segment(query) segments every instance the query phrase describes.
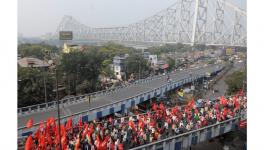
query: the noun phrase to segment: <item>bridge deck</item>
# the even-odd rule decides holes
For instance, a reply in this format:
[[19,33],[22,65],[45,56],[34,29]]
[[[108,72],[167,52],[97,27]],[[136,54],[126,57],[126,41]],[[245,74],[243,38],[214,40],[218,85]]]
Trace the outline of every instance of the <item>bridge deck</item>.
[[[111,104],[111,103],[126,99],[148,91],[152,89],[160,87],[165,84],[167,83],[167,76],[166,76],[161,77],[161,78],[148,81],[147,83],[143,83],[120,89],[119,91],[107,95],[103,95],[95,96],[97,97],[91,99],[91,103],[89,105],[88,101],[83,101],[76,104],[74,104],[66,106],[65,105],[60,107],[61,113],[61,117],[66,116],[83,111],[98,107],[107,104]],[[35,123],[39,123],[39,122],[47,120],[50,116],[53,116],[56,120],[57,116],[57,112],[56,108],[52,108],[42,112],[36,112],[19,116],[18,117],[18,128],[24,127],[29,118],[33,118],[34,122]],[[198,75],[199,74],[201,75],[207,72],[212,72],[220,66],[217,65],[214,65],[210,66],[204,67],[197,69],[192,69],[181,71],[181,72],[170,75],[172,81],[178,81],[187,77],[189,77],[189,73],[191,72],[194,77],[194,74]]]

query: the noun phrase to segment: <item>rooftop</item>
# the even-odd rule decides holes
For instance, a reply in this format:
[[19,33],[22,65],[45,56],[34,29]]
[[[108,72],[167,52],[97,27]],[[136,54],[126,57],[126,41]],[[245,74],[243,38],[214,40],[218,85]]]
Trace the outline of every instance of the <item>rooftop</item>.
[[22,67],[49,67],[49,64],[46,62],[42,60],[36,58],[30,57],[25,57],[18,60],[18,65]]

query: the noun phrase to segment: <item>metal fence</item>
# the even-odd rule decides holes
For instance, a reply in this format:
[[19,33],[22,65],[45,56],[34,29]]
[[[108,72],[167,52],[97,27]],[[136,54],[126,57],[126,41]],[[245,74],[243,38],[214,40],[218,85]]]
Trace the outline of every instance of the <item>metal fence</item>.
[[[205,73],[202,74],[197,74],[194,76],[188,77],[180,80],[169,82],[166,83],[157,88],[153,89],[147,91],[131,97],[124,99],[108,104],[103,105],[98,107],[93,108],[66,116],[62,117],[61,118],[61,122],[65,122],[67,118],[73,116],[73,121],[76,122],[77,122],[80,117],[86,116],[92,113],[96,113],[96,111],[104,110],[105,108],[110,107],[117,107],[119,103],[128,101],[134,98],[138,98],[143,97],[147,95],[150,95],[150,93],[153,93],[159,90],[161,90],[162,90],[162,94],[163,93],[168,91],[164,90],[161,89],[167,89],[167,86],[169,89],[173,89],[179,86],[183,85],[187,83],[191,83],[194,80],[196,80],[205,76]],[[18,128],[18,137],[22,137],[24,133],[34,132],[33,131],[37,130],[40,123],[35,123],[32,128],[28,129],[25,126],[23,127]],[[217,69],[212,70],[214,72],[218,71],[222,69],[222,67],[221,67]],[[76,99],[72,98],[68,101],[76,101]],[[60,104],[63,104],[63,101],[60,101]],[[154,94],[153,96],[149,98],[151,98],[155,96]],[[42,110],[45,109],[43,106]],[[53,102],[56,104],[57,104],[57,102]],[[84,95],[83,98],[85,97]],[[54,107],[56,106],[55,104]],[[43,123],[45,123],[44,121]],[[80,100],[80,97],[79,98]]]
[[133,150],[153,150],[157,149],[168,150],[179,150],[184,149],[197,144],[211,139],[218,136],[234,130],[236,130],[237,125],[240,118],[241,117],[237,117],[221,122],[211,125],[195,130],[181,134],[177,135],[164,139],[154,142],[137,147],[130,149]]
[[[98,96],[110,94],[117,92],[121,89],[129,87],[138,85],[144,83],[150,82],[150,81],[159,79],[165,76],[167,76],[162,74],[155,76],[146,78],[146,79],[137,80],[136,82],[126,85],[119,86],[112,89],[109,89],[91,93],[78,96],[76,96],[68,98],[64,98],[59,101],[60,104],[75,104],[84,101],[87,96],[95,97]],[[29,106],[25,107],[18,108],[17,111],[18,115],[22,115],[31,113],[44,111],[55,108],[57,105],[57,101],[51,101],[51,102],[34,105]],[[171,73],[168,74],[170,75],[174,75],[177,73],[175,72]],[[224,66],[220,66],[219,70],[221,70],[223,67]],[[201,70],[203,68],[200,68],[195,71]],[[217,69],[213,70],[216,71]]]

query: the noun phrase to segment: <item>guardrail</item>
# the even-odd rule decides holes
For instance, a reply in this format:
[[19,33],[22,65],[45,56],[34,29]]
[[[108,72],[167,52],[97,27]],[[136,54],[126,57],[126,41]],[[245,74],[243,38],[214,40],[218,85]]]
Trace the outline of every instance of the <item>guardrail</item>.
[[[160,74],[162,75],[152,76],[154,77],[149,77],[145,79],[138,80],[133,83],[126,85],[116,87],[113,89],[109,89],[91,93],[78,96],[74,96],[69,98],[64,98],[60,100],[59,99],[59,104],[69,104],[78,103],[84,101],[87,96],[95,97],[97,96],[110,94],[114,92],[118,91],[121,89],[137,85],[143,83],[150,82],[148,81],[159,79],[167,75]],[[33,112],[37,112],[44,111],[50,109],[55,108],[57,104],[57,101],[51,101],[51,102],[34,105],[29,106],[25,107],[18,108],[17,111],[18,115],[28,114]],[[177,73],[175,72],[171,72],[173,73],[169,73],[169,75],[173,75]],[[201,70],[203,68],[200,68],[195,71]]]
[[[201,73],[203,74],[195,74],[195,76],[188,77],[183,79],[170,82],[168,82],[157,88],[153,89],[147,91],[128,98],[124,99],[114,102],[93,108],[70,115],[64,116],[59,119],[63,122],[68,118],[72,116],[80,116],[87,115],[88,112],[91,112],[95,110],[99,110],[108,106],[114,105],[120,103],[120,102],[128,100],[135,97],[141,97],[153,91],[156,91],[163,88],[167,86],[170,86],[178,82],[185,83],[189,83],[185,81],[190,81],[190,79],[195,80],[199,78],[201,78],[205,76],[205,73]],[[34,124],[32,128],[29,130],[33,131],[36,130],[38,125],[40,125],[40,121],[39,123]],[[24,130],[28,130],[25,126],[23,127],[18,128],[18,133],[23,131]],[[222,69],[222,67],[216,69],[213,69],[212,73],[218,71]],[[42,122],[45,123],[46,123],[46,121]],[[56,101],[55,104],[57,104]],[[56,118],[55,120],[57,120]]]
[[[130,83],[126,85],[118,86],[112,89],[109,89],[96,92],[91,93],[78,96],[68,97],[70,98],[64,98],[60,100],[59,101],[60,104],[71,103],[76,103],[80,102],[84,100],[86,96],[97,96],[110,94],[114,92],[118,91],[121,89],[137,85],[143,83],[150,82],[148,81],[159,79],[165,76],[166,75],[156,75],[158,76],[149,77],[145,79],[138,80],[133,83]],[[44,110],[44,109],[47,110],[50,108],[55,108],[57,104],[57,101],[51,101],[51,102],[39,104],[23,107],[17,109],[17,112],[19,115],[37,111],[38,112]],[[173,73],[172,73],[170,74],[175,74]]]
[[[157,149],[157,147],[166,149],[166,144],[168,144],[172,143],[171,146],[175,148],[172,149],[176,149],[180,150],[180,149],[189,147],[189,146],[197,144],[197,140],[198,142],[204,142],[203,141],[211,139],[213,137],[215,137],[231,131],[232,131],[234,127],[233,126],[235,123],[236,125],[240,118],[240,116],[227,120],[211,125],[195,130],[191,131],[181,134],[169,137],[168,138],[157,141],[147,144],[133,148],[130,150],[153,149]],[[199,141],[198,140],[198,136],[201,136],[201,132],[203,132],[203,134],[206,134],[208,131],[212,133],[211,134],[210,138],[204,137],[202,141],[201,138]],[[177,149],[175,146],[177,140],[179,140],[178,142],[182,143]],[[216,130],[214,129],[218,128],[218,133],[219,134],[215,133],[213,135],[212,130]],[[225,133],[225,128],[224,126],[226,125],[229,124],[229,128]],[[193,138],[197,137],[195,143],[193,142]],[[221,126],[224,131],[222,130],[221,132]],[[185,141],[185,145],[183,144]],[[211,130],[211,131],[209,130],[210,128]],[[191,138],[191,143],[190,141]],[[171,149],[173,148],[168,148]]]

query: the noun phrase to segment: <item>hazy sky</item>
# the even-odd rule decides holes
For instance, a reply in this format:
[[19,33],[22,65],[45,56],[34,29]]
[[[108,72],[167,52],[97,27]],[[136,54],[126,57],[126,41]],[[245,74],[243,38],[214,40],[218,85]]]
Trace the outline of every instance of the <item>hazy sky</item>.
[[[18,34],[22,33],[24,37],[25,36],[39,36],[44,34],[48,32],[54,32],[59,23],[64,15],[68,15],[72,16],[79,21],[91,27],[103,27],[124,26],[128,24],[133,23],[152,15],[159,11],[168,7],[176,2],[176,0],[18,0]],[[246,0],[225,0],[238,5],[245,9],[246,7]]]

